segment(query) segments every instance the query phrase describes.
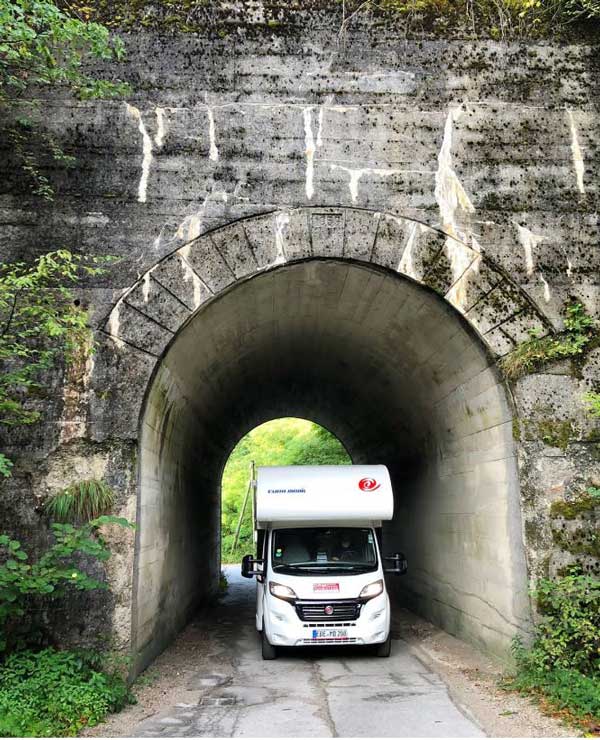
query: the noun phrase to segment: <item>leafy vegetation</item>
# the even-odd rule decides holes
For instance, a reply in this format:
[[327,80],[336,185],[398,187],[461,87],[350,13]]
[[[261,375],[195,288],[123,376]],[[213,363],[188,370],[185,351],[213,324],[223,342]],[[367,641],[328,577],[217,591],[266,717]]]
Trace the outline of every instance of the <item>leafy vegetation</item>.
[[[41,412],[32,407],[36,394],[42,393],[44,376],[55,364],[59,356],[64,354],[67,362],[73,361],[79,351],[90,345],[87,313],[73,296],[73,288],[82,275],[98,275],[110,259],[77,255],[67,250],[59,250],[40,256],[32,265],[21,262],[0,264],[0,427],[13,427],[33,424],[39,420]],[[0,475],[9,476],[12,462],[0,452]]]
[[91,651],[58,651],[51,647],[40,649],[47,641],[43,623],[43,613],[74,591],[107,590],[107,583],[85,572],[84,565],[107,561],[110,553],[100,533],[100,528],[110,525],[133,527],[126,519],[102,515],[77,529],[71,524],[52,524],[54,543],[32,563],[18,540],[0,534],[0,707],[0,736],[11,737],[36,736],[74,736],[82,727],[96,725],[110,712],[119,711],[125,704],[134,700],[121,673],[119,664]]
[[85,522],[108,513],[114,504],[115,496],[111,488],[102,481],[91,479],[76,482],[67,488],[51,497],[46,505],[46,511],[53,519],[59,522]]
[[575,566],[564,577],[553,580],[544,579],[539,582],[535,595],[541,617],[536,627],[535,637],[532,646],[526,649],[518,639],[514,644],[514,652],[518,668],[517,675],[508,681],[507,687],[526,693],[534,694],[554,710],[566,710],[567,714],[580,720],[584,726],[591,728],[600,723],[600,580],[584,573]]
[[583,305],[579,302],[572,302],[565,307],[564,330],[557,334],[539,338],[534,336],[528,341],[522,343],[500,361],[500,366],[508,380],[515,380],[542,367],[552,361],[568,358],[581,357],[597,334],[597,328],[593,318],[587,314]]
[[71,590],[88,591],[108,588],[106,583],[88,574],[81,565],[86,559],[104,563],[111,555],[99,531],[102,526],[112,524],[124,527],[133,527],[126,519],[109,516],[102,516],[78,528],[70,524],[52,524],[54,543],[35,561],[31,562],[28,554],[22,547],[20,542],[5,535],[0,535],[0,654],[38,642],[43,642],[45,638],[43,626],[41,622],[44,603],[48,607],[54,602],[67,596]]
[[224,562],[239,562],[242,556],[253,551],[251,505],[247,506],[237,547],[232,551],[235,533],[249,480],[251,461],[258,465],[350,464],[351,460],[339,440],[327,430],[309,421],[295,418],[282,418],[258,426],[241,440],[230,455],[223,473],[222,486],[222,558]]
[[12,146],[13,155],[27,177],[31,192],[50,201],[55,194],[50,182],[42,170],[41,159],[47,157],[66,166],[72,165],[74,160],[64,152],[52,136],[40,130],[42,114],[37,96],[39,90],[49,86],[65,86],[82,99],[109,97],[124,94],[129,88],[123,83],[99,79],[84,72],[82,64],[89,57],[106,60],[118,60],[123,58],[124,48],[120,39],[111,35],[108,29],[97,23],[89,22],[75,10],[63,11],[53,0],[0,0],[0,111],[9,122],[6,136]]
[[121,675],[113,668],[105,668],[103,659],[96,654],[62,651],[48,648],[38,652],[21,651],[6,657],[0,667],[0,737],[22,737],[75,736],[84,726],[93,726],[102,721],[109,712],[119,711],[128,703],[133,703],[134,699]]

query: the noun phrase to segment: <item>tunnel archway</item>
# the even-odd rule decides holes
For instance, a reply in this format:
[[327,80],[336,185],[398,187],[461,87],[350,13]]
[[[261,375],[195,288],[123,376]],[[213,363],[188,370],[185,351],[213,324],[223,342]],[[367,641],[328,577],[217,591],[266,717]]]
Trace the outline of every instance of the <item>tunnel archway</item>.
[[513,635],[528,629],[529,605],[510,400],[487,348],[457,310],[435,292],[389,270],[354,260],[311,258],[279,265],[236,284],[202,306],[173,338],[157,367],[149,388],[142,417],[133,632],[137,665],[144,665],[167,644],[202,602],[212,598],[219,576],[219,487],[222,468],[232,447],[243,434],[268,419],[284,416],[308,417],[335,433],[356,463],[383,463],[389,467],[396,493],[396,516],[383,534],[387,550],[404,549],[411,565],[409,577],[397,585],[402,601],[452,633],[461,635],[498,654],[506,654]]
[[257,468],[262,466],[333,465],[352,465],[352,460],[344,446],[336,436],[324,427],[308,419],[293,417],[280,417],[265,422],[254,428],[240,438],[228,456],[221,477],[221,564],[239,564],[244,556],[255,551],[253,532],[253,499],[251,495],[250,481]]

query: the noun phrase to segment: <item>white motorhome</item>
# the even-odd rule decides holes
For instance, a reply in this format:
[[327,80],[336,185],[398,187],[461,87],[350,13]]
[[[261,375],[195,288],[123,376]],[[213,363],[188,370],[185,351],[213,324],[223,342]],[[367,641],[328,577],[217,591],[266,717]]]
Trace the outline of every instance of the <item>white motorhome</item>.
[[[254,509],[257,556],[245,555],[242,564],[242,576],[257,577],[256,626],[262,637],[262,655],[264,659],[275,659],[279,646],[338,645],[373,645],[378,656],[390,656],[390,603],[383,573],[402,574],[406,572],[406,561],[401,553],[383,559],[381,552],[381,523],[393,517],[393,494],[388,469],[381,465],[367,466],[349,465],[343,466],[258,467],[254,493]],[[393,568],[383,568],[385,559],[393,561]]]

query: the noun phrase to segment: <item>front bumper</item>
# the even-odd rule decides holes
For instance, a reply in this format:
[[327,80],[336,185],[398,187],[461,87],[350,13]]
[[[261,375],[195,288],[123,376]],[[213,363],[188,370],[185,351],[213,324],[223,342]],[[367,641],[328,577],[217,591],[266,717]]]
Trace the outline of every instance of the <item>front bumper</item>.
[[[282,600],[271,597],[266,600],[264,614],[264,626],[268,640],[272,645],[281,646],[330,645],[366,645],[384,643],[389,634],[390,624],[390,608],[388,595],[385,593],[366,602],[362,607],[359,617],[351,621],[336,621],[328,622],[326,618],[318,621],[304,621],[299,618],[293,605]],[[325,629],[345,632],[345,636],[317,637],[318,631]]]

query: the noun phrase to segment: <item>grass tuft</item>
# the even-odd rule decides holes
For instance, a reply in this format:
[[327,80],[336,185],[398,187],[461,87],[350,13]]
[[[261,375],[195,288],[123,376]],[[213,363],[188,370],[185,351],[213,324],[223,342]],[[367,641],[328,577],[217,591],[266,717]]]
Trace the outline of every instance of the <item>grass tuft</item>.
[[86,522],[108,513],[112,509],[115,499],[114,493],[110,487],[102,481],[91,479],[77,482],[56,494],[48,501],[45,508],[48,514],[55,520],[61,522]]

